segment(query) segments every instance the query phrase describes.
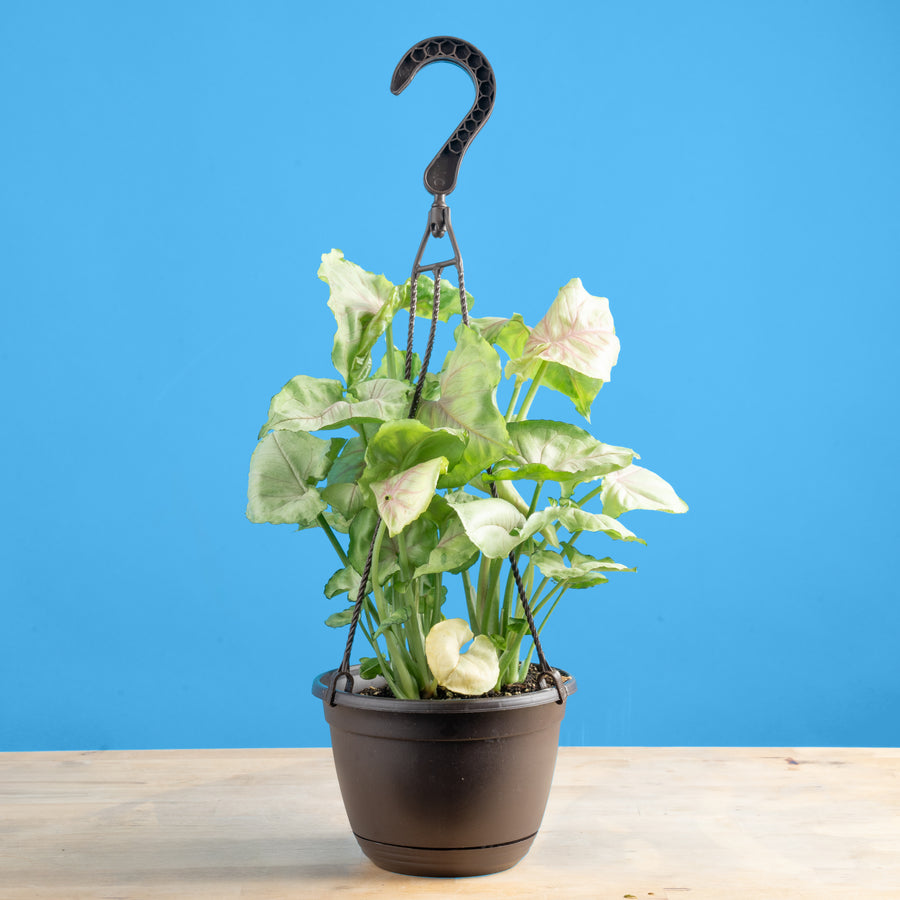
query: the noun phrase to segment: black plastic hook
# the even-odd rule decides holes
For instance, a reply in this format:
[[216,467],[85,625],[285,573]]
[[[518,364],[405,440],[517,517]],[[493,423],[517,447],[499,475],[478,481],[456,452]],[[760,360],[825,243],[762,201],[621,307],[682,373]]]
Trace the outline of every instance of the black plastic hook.
[[444,196],[454,190],[461,161],[469,145],[491,115],[495,98],[496,88],[494,73],[485,56],[470,43],[454,37],[440,36],[420,41],[405,54],[394,71],[391,83],[391,92],[397,96],[408,86],[417,72],[426,65],[439,61],[452,62],[469,73],[476,87],[476,98],[473,105],[426,169],[424,176],[425,187],[442,206]]

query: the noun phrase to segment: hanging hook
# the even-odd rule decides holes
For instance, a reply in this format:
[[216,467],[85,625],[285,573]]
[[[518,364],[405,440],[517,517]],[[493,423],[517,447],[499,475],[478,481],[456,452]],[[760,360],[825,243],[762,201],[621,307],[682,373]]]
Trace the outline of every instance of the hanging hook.
[[405,54],[394,71],[391,83],[391,92],[397,96],[409,85],[417,72],[426,65],[439,61],[451,62],[467,71],[476,86],[476,98],[471,108],[425,170],[424,178],[425,188],[435,196],[435,207],[444,207],[444,197],[455,189],[460,162],[469,145],[490,116],[493,108],[496,88],[493,70],[484,55],[470,43],[454,37],[440,36],[420,41]]

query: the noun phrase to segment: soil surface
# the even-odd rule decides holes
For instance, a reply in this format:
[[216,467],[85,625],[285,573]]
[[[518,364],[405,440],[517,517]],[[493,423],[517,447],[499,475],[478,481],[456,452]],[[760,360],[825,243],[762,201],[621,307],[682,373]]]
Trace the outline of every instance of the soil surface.
[[[493,698],[527,693],[543,689],[547,685],[538,685],[538,677],[541,672],[540,668],[536,663],[531,663],[525,681],[506,685],[500,691],[492,690],[476,697],[456,693],[439,686],[432,698],[427,698],[432,700],[451,699],[455,700],[468,699]],[[387,685],[379,688],[368,687],[359,692],[363,695],[385,698],[394,698],[394,694]]]

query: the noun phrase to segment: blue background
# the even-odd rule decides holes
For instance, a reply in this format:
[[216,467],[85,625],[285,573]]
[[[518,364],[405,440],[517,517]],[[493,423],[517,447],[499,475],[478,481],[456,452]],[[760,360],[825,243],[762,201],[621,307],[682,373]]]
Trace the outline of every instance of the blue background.
[[[434,34],[455,34],[479,45],[498,73],[496,112],[465,158],[451,205],[477,315],[521,313],[534,325],[564,282],[579,275],[592,293],[609,296],[622,346],[620,362],[594,406],[593,430],[603,441],[631,446],[690,503],[687,516],[632,512],[624,521],[649,543],[609,549],[640,570],[591,592],[569,592],[545,635],[549,656],[579,677],[561,734],[566,745],[895,745],[900,743],[897,426],[900,6],[892,2],[600,3],[31,3],[6,1],[0,12],[0,294],[2,298],[2,630],[0,634],[0,749],[326,745],[329,738],[310,679],[339,661],[344,635],[320,624],[335,607],[320,591],[336,562],[322,534],[251,524],[244,517],[248,460],[270,396],[296,373],[328,375],[333,325],[315,269],[331,247],[398,283],[407,277],[431,199],[420,183],[424,167],[471,103],[472,84],[456,67],[431,65],[399,99],[387,90],[394,66],[412,43]],[[548,393],[531,414],[580,420],[567,400]]]

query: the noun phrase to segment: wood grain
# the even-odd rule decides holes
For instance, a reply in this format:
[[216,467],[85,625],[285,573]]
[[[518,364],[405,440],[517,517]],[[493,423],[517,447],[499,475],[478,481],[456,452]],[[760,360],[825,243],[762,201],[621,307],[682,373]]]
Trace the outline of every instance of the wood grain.
[[630,895],[641,900],[864,900],[900,897],[900,750],[871,749],[659,748],[561,748],[545,824],[529,856],[511,871],[481,878],[450,880],[410,878],[380,871],[362,856],[348,828],[328,749],[125,751],[0,754],[0,897],[4,900],[145,900],[149,898],[269,898],[500,897],[618,900]]

